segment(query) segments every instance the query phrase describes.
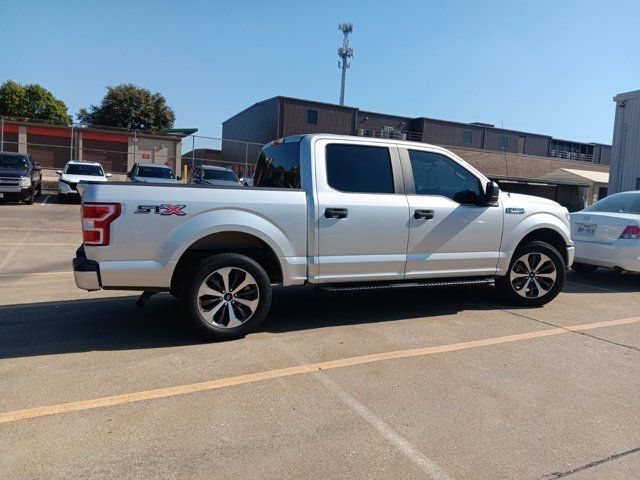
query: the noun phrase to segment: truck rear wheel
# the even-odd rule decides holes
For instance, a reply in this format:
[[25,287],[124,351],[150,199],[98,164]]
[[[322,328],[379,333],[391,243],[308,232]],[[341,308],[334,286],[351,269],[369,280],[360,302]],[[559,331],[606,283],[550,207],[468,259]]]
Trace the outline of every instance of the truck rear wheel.
[[246,256],[233,253],[224,253],[211,256],[199,262],[192,271],[186,274],[183,286],[180,290],[179,299],[184,316],[192,323],[198,333],[210,339],[220,340],[240,338],[253,331],[259,326],[268,312],[271,302],[271,284],[266,272],[257,262]]
[[541,306],[553,300],[560,292],[564,285],[566,273],[566,265],[560,254],[553,246],[541,241],[533,241],[517,249],[512,258],[507,275],[495,279],[496,286],[511,302],[525,306]]

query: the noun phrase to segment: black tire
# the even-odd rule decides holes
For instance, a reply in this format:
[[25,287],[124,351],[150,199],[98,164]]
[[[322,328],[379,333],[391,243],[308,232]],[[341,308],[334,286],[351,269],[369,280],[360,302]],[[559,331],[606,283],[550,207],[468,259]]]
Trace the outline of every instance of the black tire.
[[23,200],[26,205],[32,205],[34,202],[34,198],[35,192],[36,191],[32,192],[30,196],[27,197]]
[[[254,260],[246,256],[233,253],[222,253],[207,258],[201,261],[190,271],[185,273],[183,283],[179,293],[179,301],[183,315],[191,324],[197,333],[211,340],[227,340],[240,338],[253,331],[261,324],[268,312],[271,304],[272,292],[270,279],[262,267]],[[254,301],[256,291],[258,303],[256,307],[240,325],[233,327],[224,326],[224,316],[230,324],[229,311],[235,315],[247,315],[246,310],[239,298],[229,299],[228,303],[222,298],[203,296],[199,298],[198,294],[206,279],[210,288],[212,284],[223,285],[215,280],[220,278],[217,272],[226,268],[231,268],[233,272],[228,275],[230,285],[229,292],[233,291],[235,279],[236,286],[248,277],[241,275],[248,273],[256,282],[244,288],[252,295],[249,299]],[[209,320],[202,315],[201,308],[205,305],[213,305],[208,311],[219,310],[220,324],[215,319],[216,313]],[[234,292],[232,297],[240,297],[240,292]],[[218,290],[227,291],[219,286]]]
[[[518,248],[512,258],[506,275],[495,279],[496,286],[501,294],[511,303],[532,307],[541,306],[553,300],[561,291],[564,285],[567,270],[563,257],[552,245],[539,241],[533,241]],[[553,284],[546,278],[541,275],[551,275],[551,266],[546,263],[538,267],[540,271],[535,272],[536,285],[549,286],[548,291],[540,296],[534,296],[541,292],[535,287],[524,290],[523,286],[529,278],[524,275],[522,284],[520,279],[514,280],[515,285],[510,281],[512,270],[514,275],[523,276],[521,268],[525,265],[520,259],[530,253],[534,259],[539,255],[545,255],[553,264],[555,271],[555,278]],[[532,296],[526,296],[527,292],[531,292]],[[517,290],[517,285],[523,285]],[[539,273],[542,277],[537,277]]]
[[62,204],[67,203],[67,195],[63,194],[59,192],[57,196],[58,200],[58,203]]
[[577,263],[573,262],[571,269],[575,271],[581,273],[591,273],[595,271],[598,267],[598,266],[581,263]]
[[41,182],[38,186],[37,190],[35,192],[35,197],[37,197],[41,196],[42,190],[42,185]]

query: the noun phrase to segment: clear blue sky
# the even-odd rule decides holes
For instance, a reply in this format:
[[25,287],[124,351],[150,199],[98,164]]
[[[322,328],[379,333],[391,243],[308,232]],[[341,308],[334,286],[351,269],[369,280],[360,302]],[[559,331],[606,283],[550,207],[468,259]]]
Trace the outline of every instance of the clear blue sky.
[[40,83],[66,102],[71,112],[100,101],[107,85],[129,82],[163,93],[177,114],[176,127],[198,127],[201,134],[219,136],[223,120],[256,102],[279,94],[337,103],[340,77],[336,51],[342,39],[336,24],[348,20],[355,24],[351,44],[356,53],[347,80],[346,104],[373,111],[469,122],[478,121],[580,141],[611,143],[614,109],[613,96],[619,92],[640,89],[640,1],[617,1],[405,1],[401,2],[283,1],[48,1],[1,0],[0,82],[9,78],[22,83]]

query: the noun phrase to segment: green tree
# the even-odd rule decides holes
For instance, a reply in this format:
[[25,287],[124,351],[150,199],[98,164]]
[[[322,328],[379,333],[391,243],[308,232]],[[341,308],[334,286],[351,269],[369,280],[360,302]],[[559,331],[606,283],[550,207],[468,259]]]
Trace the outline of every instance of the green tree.
[[37,84],[22,85],[13,81],[9,80],[0,85],[0,115],[14,117],[46,120],[52,123],[66,125],[71,124],[72,118],[68,113],[67,107],[63,101],[58,99],[48,90]]
[[175,120],[174,111],[167,105],[164,96],[159,93],[152,93],[150,90],[138,87],[132,84],[124,84],[107,88],[107,93],[98,106],[91,105],[89,109],[81,109],[77,115],[80,122],[85,125],[107,126],[150,131],[155,131],[166,128],[171,128]]

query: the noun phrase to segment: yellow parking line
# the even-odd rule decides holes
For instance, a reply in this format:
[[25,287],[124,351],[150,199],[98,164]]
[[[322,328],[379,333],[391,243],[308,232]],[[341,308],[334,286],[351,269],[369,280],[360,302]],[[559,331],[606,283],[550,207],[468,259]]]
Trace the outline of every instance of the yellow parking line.
[[393,351],[302,365],[196,383],[129,393],[73,402],[31,408],[0,413],[0,423],[11,422],[51,415],[113,406],[222,388],[308,373],[321,370],[328,370],[389,360],[422,356],[521,341],[551,336],[640,322],[640,316],[616,320],[576,325],[564,328],[554,328],[524,333],[483,339],[472,341],[406,350]]

